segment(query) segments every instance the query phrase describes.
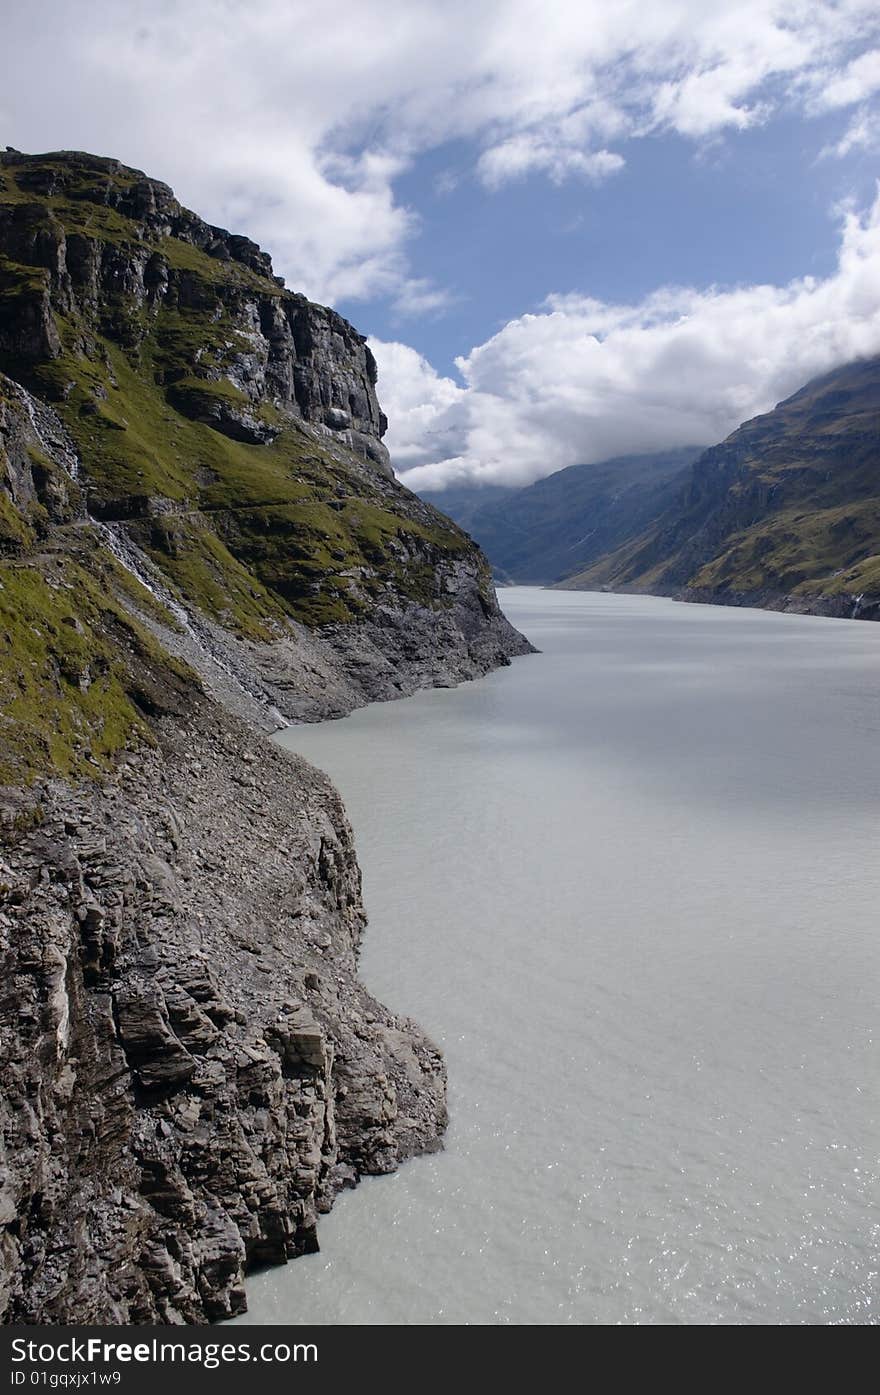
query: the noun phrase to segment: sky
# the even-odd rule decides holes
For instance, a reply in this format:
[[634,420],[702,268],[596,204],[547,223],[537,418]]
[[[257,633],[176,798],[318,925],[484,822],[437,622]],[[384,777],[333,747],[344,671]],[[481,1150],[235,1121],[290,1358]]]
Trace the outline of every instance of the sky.
[[817,373],[880,348],[880,11],[875,0],[338,0],[88,0],[0,0],[0,142],[30,152],[71,147],[114,156],[172,184],[180,200],[209,220],[261,242],[290,286],[341,310],[370,340],[379,365],[379,395],[390,422],[387,440],[399,477],[415,488],[495,484],[522,485],[568,465],[644,450],[713,443]]

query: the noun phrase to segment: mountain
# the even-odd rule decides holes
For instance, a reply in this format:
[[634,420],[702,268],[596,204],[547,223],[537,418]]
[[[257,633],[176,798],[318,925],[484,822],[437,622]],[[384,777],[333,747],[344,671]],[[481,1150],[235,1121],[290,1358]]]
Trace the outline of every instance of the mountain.
[[260,735],[286,721],[341,714],[364,702],[475,676],[531,648],[500,615],[485,557],[458,527],[396,483],[389,467],[373,359],[362,336],[337,314],[283,288],[260,248],[183,210],[166,186],[114,161],[77,153],[0,156],[0,1053],[0,1320],[24,1323],[202,1323],[243,1311],[245,1271],[316,1249],[316,1221],[341,1188],[439,1143],[446,1118],[443,1059],[417,1026],[374,1002],[356,978],[364,916],[357,863],[342,803],[326,778]]
[[843,366],[814,380],[766,414],[745,423],[721,444],[704,452],[691,467],[673,502],[641,533],[560,584],[575,589],[621,589],[679,596],[685,599],[769,607],[832,615],[880,618],[880,357]]
[[417,491],[420,497],[456,522],[473,536],[473,519],[487,508],[501,503],[519,492],[515,486],[483,485],[464,484],[450,486],[438,490],[422,489]]
[[[9,152],[0,158],[0,368],[18,386],[5,389],[8,400],[25,390],[51,413],[54,425],[42,427],[42,406],[34,417],[46,461],[43,494],[60,496],[57,508],[19,493],[25,509],[48,506],[52,523],[98,522],[101,542],[194,612],[249,693],[262,693],[286,718],[325,714],[324,687],[339,689],[335,711],[427,684],[476,676],[525,647],[498,611],[485,561],[464,532],[395,482],[381,438],[386,425],[376,397],[376,365],[364,339],[339,315],[281,287],[267,255],[248,239],[208,225],[180,206],[167,186],[109,160],[78,154],[31,157]],[[82,465],[74,490],[52,464],[53,440]],[[311,636],[313,654],[305,665],[293,640]]]
[[484,500],[484,490],[436,492],[428,497],[470,532],[488,556],[496,575],[504,580],[528,584],[550,584],[578,570],[641,531],[666,508],[686,467],[695,459],[700,449],[693,447],[573,466],[548,476],[527,487]]

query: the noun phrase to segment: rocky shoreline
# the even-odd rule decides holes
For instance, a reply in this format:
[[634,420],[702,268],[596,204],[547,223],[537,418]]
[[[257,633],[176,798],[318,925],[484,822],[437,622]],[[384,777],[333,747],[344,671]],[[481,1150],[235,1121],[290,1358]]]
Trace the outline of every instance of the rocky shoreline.
[[363,1174],[388,1172],[409,1155],[438,1147],[446,1120],[443,1059],[415,1024],[378,1005],[357,980],[357,954],[364,923],[358,866],[342,804],[326,777],[253,733],[213,704],[200,699],[182,724],[178,713],[158,722],[156,747],[130,751],[111,780],[84,789],[50,781],[0,798],[4,837],[0,929],[5,966],[2,1006],[2,1155],[0,1309],[6,1321],[22,1323],[201,1323],[245,1311],[244,1273],[255,1264],[277,1263],[316,1248],[316,1217]]
[[[356,857],[341,800],[326,778],[261,735],[288,723],[340,716],[365,703],[474,678],[532,648],[486,599],[479,563],[463,558],[437,579],[450,601],[438,610],[391,597],[363,622],[314,630],[288,619],[274,643],[248,641],[174,599],[120,526],[111,554],[105,528],[83,515],[53,533],[50,551],[12,564],[6,579],[31,575],[50,596],[68,596],[61,626],[40,610],[38,624],[71,635],[77,657],[61,656],[84,702],[113,651],[139,718],[118,754],[102,761],[86,742],[75,742],[76,770],[90,776],[0,785],[0,1042],[0,1320],[15,1323],[203,1323],[245,1311],[244,1274],[257,1264],[280,1263],[317,1247],[316,1223],[341,1188],[440,1145],[446,1117],[443,1058],[415,1024],[376,1003],[357,980],[357,949],[365,922]],[[86,560],[107,589],[94,612],[78,602],[66,568]],[[28,437],[6,434],[11,461]]]
[[[811,615],[821,617],[880,621],[880,595],[864,595],[806,596],[769,590],[750,591],[689,587],[645,588],[622,586],[594,588],[612,593],[636,595],[652,595],[689,603],[770,610],[788,614]],[[552,589],[589,589],[559,586]]]
[[127,596],[127,604],[169,653],[186,663],[198,676],[206,692],[253,727],[269,732],[289,724],[339,718],[368,703],[398,699],[429,687],[452,687],[508,664],[512,658],[533,652],[533,646],[509,624],[493,595],[487,599],[483,577],[471,556],[435,564],[439,588],[447,591],[448,603],[438,609],[400,597],[389,597],[357,623],[310,628],[289,618],[272,641],[258,641],[235,635],[204,614],[185,610],[169,593],[158,570],[128,534],[124,524],[114,525],[114,555],[160,605],[139,605],[137,596]]
[[807,596],[770,591],[745,592],[694,588],[686,588],[670,593],[674,599],[707,604],[772,610],[785,613],[860,620],[880,620],[880,596],[857,595]]

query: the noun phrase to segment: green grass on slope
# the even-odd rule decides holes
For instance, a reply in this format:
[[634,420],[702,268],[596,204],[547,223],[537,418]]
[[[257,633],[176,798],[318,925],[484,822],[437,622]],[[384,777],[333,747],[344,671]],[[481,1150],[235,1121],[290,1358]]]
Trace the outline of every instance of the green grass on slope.
[[644,591],[686,588],[744,593],[771,592],[805,597],[880,594],[880,357],[848,364],[814,380],[769,413],[745,423],[696,462],[686,488],[652,528],[565,582],[570,586],[623,586]]
[[166,655],[148,632],[134,622],[111,597],[116,580],[113,559],[99,552],[91,552],[88,569],[69,555],[47,555],[28,561],[0,561],[0,784],[14,784],[50,772],[71,778],[95,777],[133,736],[147,737],[146,713],[160,709],[196,682],[187,669]]
[[[137,171],[123,167],[113,170],[105,162],[97,169],[90,156],[81,162],[73,152],[55,159],[37,156],[32,163],[11,165],[0,170],[0,204],[31,207],[33,223],[43,225],[47,218],[71,234],[80,234],[109,246],[128,247],[136,243],[160,254],[178,272],[191,273],[207,286],[231,285],[275,296],[282,294],[277,282],[239,262],[217,260],[193,245],[174,237],[147,238],[142,228],[107,202],[108,195],[128,194],[143,179]],[[54,184],[53,193],[44,191]]]
[[[269,405],[254,407],[223,374],[232,357],[249,347],[235,320],[242,296],[282,294],[275,282],[238,263],[216,259],[178,239],[166,238],[148,246],[164,258],[178,282],[178,296],[152,310],[122,296],[102,307],[98,324],[55,313],[62,353],[24,369],[18,361],[0,364],[54,404],[77,442],[84,466],[90,509],[99,517],[135,520],[138,538],[181,595],[241,635],[267,639],[285,614],[313,625],[354,620],[386,586],[427,604],[443,604],[434,593],[434,563],[467,552],[472,544],[455,526],[412,507],[401,490],[371,477],[358,461],[347,469],[341,450],[324,451],[316,438]],[[78,171],[59,161],[58,172],[68,178],[64,194],[44,197],[32,215],[117,248],[143,249],[142,228],[99,201],[108,181],[132,182],[132,172]],[[214,404],[230,409],[245,407],[278,433],[270,444],[237,441],[199,418]],[[46,286],[48,273],[38,268],[0,265],[0,292],[29,297]],[[33,202],[36,196],[21,187],[21,167],[7,167],[0,202]],[[40,161],[34,178],[42,179],[52,162]]]
[[12,503],[8,495],[3,489],[2,459],[0,459],[0,552],[22,551],[34,543],[35,536],[33,529]]
[[689,584],[694,588],[730,589],[747,592],[766,590],[807,596],[852,594],[863,591],[874,594],[880,591],[880,497],[851,505],[819,510],[793,509],[730,538],[727,548],[695,574]]
[[[408,567],[404,556],[427,546],[439,555],[465,552],[468,540],[451,525],[428,526],[388,507],[385,496],[321,450],[314,439],[267,407],[260,411],[280,432],[270,445],[254,445],[234,440],[175,409],[152,375],[154,339],[145,345],[137,368],[113,345],[105,341],[106,365],[71,356],[47,366],[53,379],[65,378],[65,396],[55,402],[78,442],[88,472],[90,507],[102,517],[135,517],[146,512],[149,500],[161,497],[180,506],[179,517],[171,513],[152,522],[146,549],[186,597],[238,632],[255,638],[270,637],[265,623],[288,614],[311,625],[354,619],[364,609],[344,572],[370,573],[373,589],[390,583],[419,599],[428,600],[423,569]],[[232,384],[199,384],[233,403],[238,399]],[[95,399],[92,391],[97,377],[107,397]]]

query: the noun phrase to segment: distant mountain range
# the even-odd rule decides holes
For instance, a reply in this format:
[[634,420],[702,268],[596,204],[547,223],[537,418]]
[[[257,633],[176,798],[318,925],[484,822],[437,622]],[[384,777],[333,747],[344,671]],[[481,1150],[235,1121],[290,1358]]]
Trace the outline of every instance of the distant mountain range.
[[520,490],[489,486],[477,489],[460,487],[421,495],[473,534],[489,557],[498,579],[526,584],[550,584],[575,573],[608,554],[654,520],[673,499],[682,482],[684,470],[701,454],[699,446],[571,466]]
[[571,467],[505,498],[474,509],[466,525],[483,546],[501,579],[578,589],[634,591],[689,599],[865,618],[880,618],[880,357],[855,362],[815,379],[770,412],[745,423],[720,444],[704,451],[684,451]]
[[515,486],[478,485],[465,484],[438,490],[422,490],[416,491],[422,499],[448,516],[474,536],[474,520],[486,509],[491,509],[522,492]]

